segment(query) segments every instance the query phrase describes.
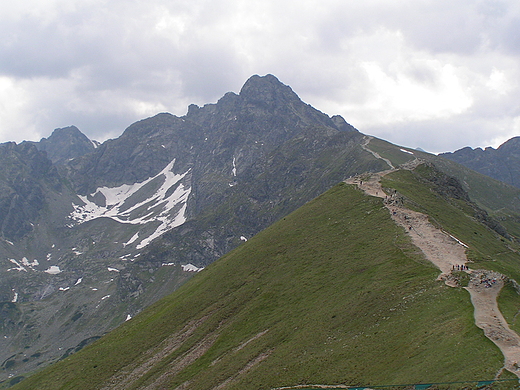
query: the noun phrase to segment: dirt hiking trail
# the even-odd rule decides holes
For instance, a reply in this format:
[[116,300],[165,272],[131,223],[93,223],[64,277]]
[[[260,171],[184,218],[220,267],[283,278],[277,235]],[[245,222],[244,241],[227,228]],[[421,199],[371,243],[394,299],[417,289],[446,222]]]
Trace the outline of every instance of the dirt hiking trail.
[[[470,275],[469,285],[465,288],[470,294],[474,310],[475,323],[484,333],[502,352],[504,356],[504,366],[497,374],[497,378],[504,368],[520,377],[520,336],[510,329],[506,321],[498,308],[497,297],[503,285],[502,275],[486,270],[470,270],[465,252],[467,247],[464,243],[430,223],[427,215],[406,208],[397,193],[387,195],[383,190],[380,183],[381,177],[397,169],[391,169],[383,172],[362,175],[348,179],[346,183],[356,185],[368,195],[382,198],[392,218],[398,225],[402,226],[411,239],[414,245],[421,249],[427,259],[441,270],[438,280],[444,280],[447,285],[453,287],[458,286],[454,271],[464,271]],[[403,169],[413,169],[422,162],[417,159],[399,167]],[[378,154],[365,148],[377,158],[381,158]],[[366,147],[369,141],[367,138]]]

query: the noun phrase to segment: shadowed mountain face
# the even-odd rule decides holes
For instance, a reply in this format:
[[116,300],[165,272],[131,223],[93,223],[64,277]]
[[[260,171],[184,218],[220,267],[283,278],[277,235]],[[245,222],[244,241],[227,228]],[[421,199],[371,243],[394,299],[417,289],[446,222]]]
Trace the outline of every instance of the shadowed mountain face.
[[464,148],[451,153],[443,153],[441,156],[456,162],[476,171],[506,183],[520,188],[520,137],[515,137],[503,143],[497,150],[491,147],[483,149],[479,148],[473,149],[469,147]]
[[62,188],[61,180],[56,169],[44,154],[31,144],[25,143],[18,145],[14,143],[5,143],[0,145],[0,159],[2,168],[0,174],[0,231],[2,238],[11,241],[19,240],[33,230],[34,226],[45,206],[45,193],[60,192]]
[[97,146],[97,142],[89,140],[77,127],[73,126],[55,129],[49,138],[43,138],[38,142],[27,142],[35,145],[38,149],[47,153],[47,157],[55,164],[62,164],[68,161],[94,151]]

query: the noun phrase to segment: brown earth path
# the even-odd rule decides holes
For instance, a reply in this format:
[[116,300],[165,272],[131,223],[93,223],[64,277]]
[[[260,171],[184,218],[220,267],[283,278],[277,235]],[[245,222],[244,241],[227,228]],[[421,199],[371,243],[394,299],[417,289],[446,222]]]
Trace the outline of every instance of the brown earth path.
[[[415,246],[422,250],[426,258],[439,268],[441,272],[438,279],[444,280],[447,285],[453,287],[457,285],[452,273],[457,267],[466,266],[468,262],[465,252],[467,246],[455,237],[437,228],[429,222],[427,215],[406,208],[397,194],[388,195],[383,190],[380,183],[381,177],[396,170],[392,169],[371,174],[366,174],[348,179],[346,183],[356,185],[367,194],[385,199],[385,205],[388,209],[393,220],[399,225],[403,227]],[[498,308],[497,297],[503,285],[502,275],[486,270],[468,270],[464,271],[469,273],[471,278],[467,290],[470,294],[473,306],[476,326],[482,329],[487,337],[501,350],[504,356],[504,368],[520,377],[520,336],[510,329],[506,321]],[[400,169],[412,169],[421,162],[417,159],[409,163],[402,165]],[[378,157],[377,153],[370,151],[374,156]],[[369,142],[369,138],[365,144],[365,148]],[[498,377],[502,369],[497,373]]]

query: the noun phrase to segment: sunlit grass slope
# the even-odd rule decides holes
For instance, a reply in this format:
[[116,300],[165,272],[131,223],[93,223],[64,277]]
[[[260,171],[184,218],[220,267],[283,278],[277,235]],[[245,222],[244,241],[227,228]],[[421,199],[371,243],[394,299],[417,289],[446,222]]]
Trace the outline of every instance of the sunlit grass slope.
[[340,184],[273,225],[204,270],[173,294],[163,299],[94,344],[20,383],[15,389],[96,389],[100,388],[201,389],[264,389],[302,384],[382,385],[386,384],[454,381],[492,378],[502,366],[502,355],[474,324],[472,307],[466,290],[447,287],[436,279],[438,272],[410,243],[402,230],[393,223],[381,200],[367,196],[351,186]]
[[506,239],[481,223],[475,217],[475,210],[464,200],[446,197],[432,190],[426,183],[436,179],[434,177],[442,174],[437,169],[422,164],[414,171],[401,170],[385,176],[382,181],[382,185],[396,190],[405,197],[407,206],[428,215],[431,222],[441,227],[469,246],[467,251],[468,259],[473,262],[471,269],[482,268],[498,271],[520,282],[520,265],[519,244],[513,240]]

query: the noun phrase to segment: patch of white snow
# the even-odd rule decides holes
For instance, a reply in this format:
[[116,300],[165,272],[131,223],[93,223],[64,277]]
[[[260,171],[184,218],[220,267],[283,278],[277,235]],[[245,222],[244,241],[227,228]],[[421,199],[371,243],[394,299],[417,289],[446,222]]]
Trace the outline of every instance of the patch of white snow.
[[58,274],[62,272],[62,270],[60,270],[59,266],[50,266],[49,269],[48,269],[43,272],[54,275],[57,274]]
[[127,247],[126,246],[131,244],[139,238],[139,232],[135,233],[130,239],[130,240],[125,243],[123,243],[123,247]]
[[128,314],[126,320],[124,321],[128,321],[133,317],[129,314]]
[[412,152],[401,148],[400,151],[413,155],[415,154]]
[[181,266],[185,272],[199,272],[203,270],[205,268],[203,267],[199,268],[191,264],[187,264],[185,265],[181,265]]
[[26,268],[21,265],[14,259],[9,259],[10,262],[16,265],[16,267],[15,268],[11,268],[6,271],[16,270],[20,272],[22,271],[27,272],[28,272]]
[[240,239],[241,240],[245,242],[249,241],[248,240],[245,236],[241,236]]
[[115,268],[107,267],[109,268],[107,268],[109,272],[119,272],[121,271]]
[[82,282],[82,278],[80,278],[75,282],[74,286],[75,286],[81,283]]
[[[186,203],[191,192],[191,188],[185,186],[180,182],[189,171],[182,174],[176,174],[172,172],[175,161],[174,159],[157,175],[142,182],[131,185],[124,185],[114,188],[102,187],[97,189],[92,195],[101,194],[105,199],[105,206],[99,206],[93,202],[86,196],[79,196],[84,205],[73,204],[74,210],[69,217],[77,223],[81,223],[102,217],[109,218],[120,223],[141,225],[159,221],[161,223],[155,229],[153,233],[146,237],[137,245],[137,249],[141,249],[166,231],[185,223]],[[161,183],[160,188],[144,200],[129,207],[126,201],[150,182],[156,179]],[[136,234],[123,246],[129,245],[138,239],[140,235]],[[173,194],[168,191],[175,187]]]
[[29,260],[25,257],[23,257],[22,260],[22,264],[27,267],[31,267],[30,268],[40,265],[39,264],[38,260],[35,259],[33,262],[29,262]]
[[468,246],[464,243],[452,235],[448,233],[447,234],[459,244],[466,248],[468,248]]

